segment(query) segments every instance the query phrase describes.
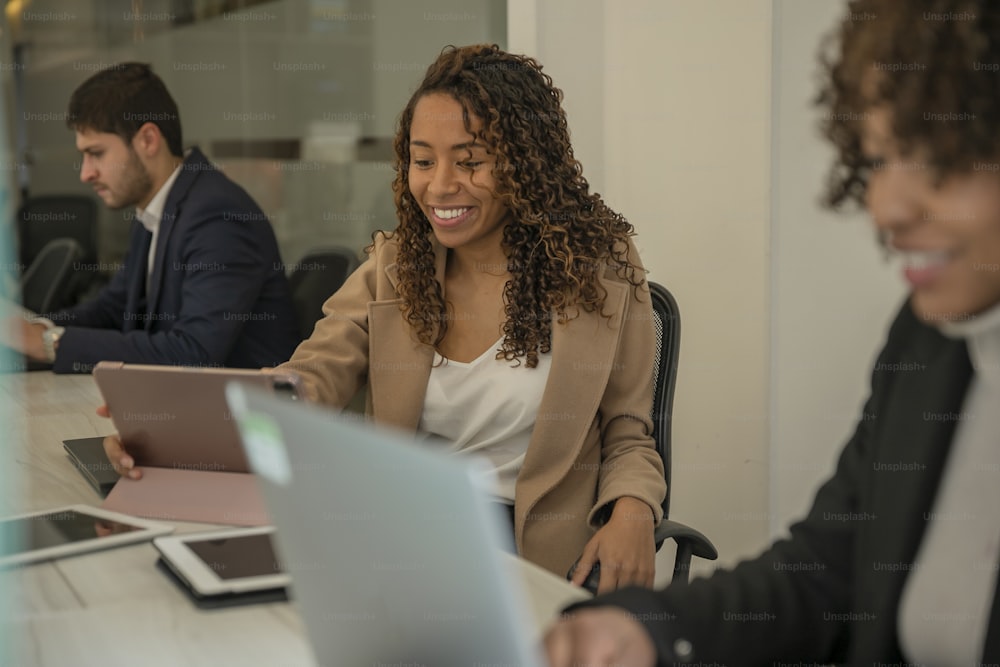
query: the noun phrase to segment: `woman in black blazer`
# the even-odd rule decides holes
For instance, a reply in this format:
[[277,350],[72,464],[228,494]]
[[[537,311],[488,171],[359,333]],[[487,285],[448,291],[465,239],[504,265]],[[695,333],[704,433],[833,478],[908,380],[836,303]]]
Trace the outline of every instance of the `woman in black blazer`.
[[899,257],[911,292],[896,319],[872,374],[870,397],[832,478],[820,488],[808,516],[760,556],[704,579],[656,592],[629,588],[576,607],[548,633],[547,648],[552,666],[715,664],[983,665],[1000,663],[1000,597],[996,589],[1000,556],[1000,218],[1000,4],[994,0],[852,0],[839,32],[840,57],[829,64],[820,102],[827,109],[825,132],[840,153],[829,182],[828,204],[864,203],[888,252]]

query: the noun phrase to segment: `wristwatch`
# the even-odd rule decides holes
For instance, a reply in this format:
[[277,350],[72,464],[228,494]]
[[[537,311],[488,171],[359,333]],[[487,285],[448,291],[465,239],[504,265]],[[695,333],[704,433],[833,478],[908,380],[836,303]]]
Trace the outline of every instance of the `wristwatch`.
[[46,360],[51,363],[55,361],[56,357],[56,349],[61,336],[65,333],[65,328],[53,325],[42,332],[42,339],[43,347],[45,352]]

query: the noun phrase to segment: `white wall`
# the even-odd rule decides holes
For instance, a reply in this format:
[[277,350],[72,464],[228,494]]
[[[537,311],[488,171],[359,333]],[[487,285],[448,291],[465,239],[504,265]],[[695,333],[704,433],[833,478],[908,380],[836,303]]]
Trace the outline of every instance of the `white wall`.
[[773,209],[771,228],[772,281],[771,398],[772,432],[771,454],[771,533],[782,534],[790,519],[802,517],[818,484],[832,473],[836,457],[853,430],[867,392],[870,369],[893,312],[904,295],[901,282],[880,260],[869,222],[864,214],[839,215],[819,209],[816,202],[834,151],[818,138],[817,124],[822,113],[809,104],[816,92],[817,52],[821,36],[835,27],[844,5],[823,0],[775,0],[774,114]]
[[682,350],[674,412],[673,517],[702,529],[716,544],[725,563],[763,543],[768,479],[766,403],[768,325],[768,192],[770,4],[764,0],[705,0],[698,2],[634,0],[607,4],[606,103],[607,197],[637,226],[639,247],[652,279],[668,286],[677,298],[682,314]]
[[[509,48],[537,56],[564,92],[575,144],[591,184],[636,225],[639,246],[652,279],[666,284],[677,296],[683,316],[682,354],[675,407],[673,517],[693,525],[714,539],[725,565],[756,553],[804,511],[852,427],[865,393],[868,369],[903,289],[880,262],[863,215],[835,215],[820,208],[819,195],[832,154],[817,133],[819,110],[813,109],[820,35],[832,28],[844,4],[827,0],[584,0],[508,0]],[[670,553],[661,557],[658,581],[664,582]]]
[[[572,17],[568,2],[537,1],[510,0],[508,22],[510,49],[536,54],[564,92],[575,144],[591,184],[637,227],[637,241],[651,279],[666,284],[676,295],[683,317],[682,352],[675,407],[673,518],[695,525],[715,541],[725,563],[761,547],[767,538],[768,446],[769,221],[770,3],[765,0],[707,0],[695,3],[666,0],[588,0]],[[660,561],[660,581],[666,576],[669,550]]]

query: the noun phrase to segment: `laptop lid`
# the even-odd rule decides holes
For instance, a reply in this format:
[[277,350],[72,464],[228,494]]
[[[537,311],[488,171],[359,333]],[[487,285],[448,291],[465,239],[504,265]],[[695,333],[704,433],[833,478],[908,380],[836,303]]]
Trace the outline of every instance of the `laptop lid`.
[[478,472],[457,459],[429,449],[404,436],[363,423],[358,418],[307,405],[286,403],[251,387],[230,384],[225,391],[252,468],[258,474],[268,510],[277,526],[276,540],[280,561],[293,577],[292,593],[302,613],[319,665],[543,665],[532,641],[519,586],[503,562],[504,527],[499,510],[477,486]]

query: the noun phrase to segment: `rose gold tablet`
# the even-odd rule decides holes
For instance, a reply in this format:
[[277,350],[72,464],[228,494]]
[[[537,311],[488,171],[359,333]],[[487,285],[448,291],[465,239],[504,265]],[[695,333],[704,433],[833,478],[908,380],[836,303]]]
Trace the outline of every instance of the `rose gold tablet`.
[[116,484],[101,506],[107,509],[133,515],[162,520],[250,526],[267,524],[269,519],[261,498],[256,477],[250,473],[235,424],[226,404],[224,390],[227,383],[234,381],[294,400],[297,395],[298,379],[295,375],[251,370],[134,365],[117,362],[100,362],[93,373],[125,448],[144,474],[140,480],[123,479]]
[[139,467],[153,466],[172,469],[223,472],[245,472],[249,470],[236,427],[225,401],[224,388],[228,382],[236,381],[272,392],[284,394],[293,399],[297,396],[298,378],[292,374],[256,370],[142,365],[117,362],[99,362],[94,369],[93,375],[124,445]]
[[142,479],[136,480],[126,478],[119,480],[100,507],[108,510],[163,521],[185,521],[240,526],[261,526],[271,523],[259,487],[257,476],[250,473],[235,473],[144,467]]

